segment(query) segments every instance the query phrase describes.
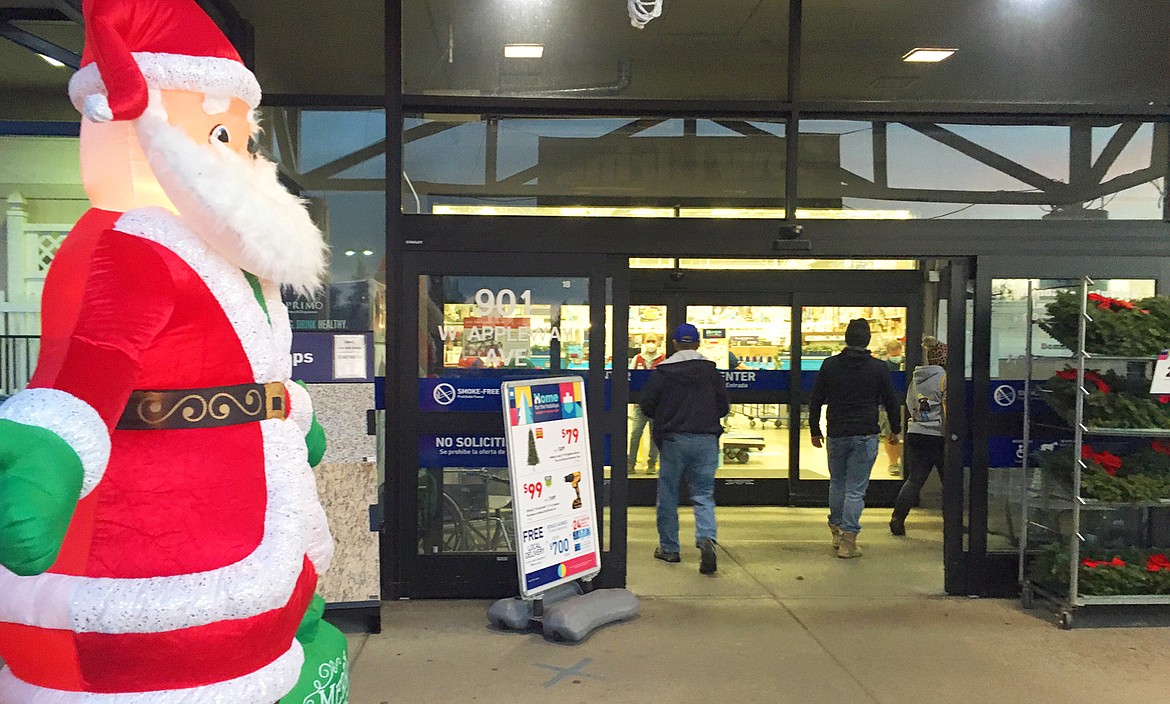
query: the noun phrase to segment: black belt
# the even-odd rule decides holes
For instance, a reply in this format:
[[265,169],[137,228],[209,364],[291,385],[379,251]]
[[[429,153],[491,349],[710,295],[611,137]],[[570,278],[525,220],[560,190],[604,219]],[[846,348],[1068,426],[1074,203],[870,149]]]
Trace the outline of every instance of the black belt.
[[132,393],[116,428],[122,430],[185,429],[222,427],[272,419],[283,419],[287,418],[286,390],[282,382],[272,382],[267,384],[246,384],[198,389],[155,391],[136,390]]

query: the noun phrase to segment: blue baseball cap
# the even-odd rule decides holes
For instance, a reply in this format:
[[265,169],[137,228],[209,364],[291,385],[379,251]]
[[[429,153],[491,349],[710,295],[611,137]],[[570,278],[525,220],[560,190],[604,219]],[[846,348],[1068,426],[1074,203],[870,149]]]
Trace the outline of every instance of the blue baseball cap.
[[676,328],[673,334],[673,340],[684,343],[695,343],[699,342],[700,337],[698,329],[694,325],[687,323],[683,323]]

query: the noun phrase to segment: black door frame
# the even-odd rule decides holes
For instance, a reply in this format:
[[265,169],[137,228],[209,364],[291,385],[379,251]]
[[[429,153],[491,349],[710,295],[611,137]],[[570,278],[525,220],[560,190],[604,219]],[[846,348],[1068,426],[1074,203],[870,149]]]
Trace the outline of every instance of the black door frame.
[[[602,570],[596,581],[601,586],[617,586],[625,583],[626,529],[624,473],[607,482],[603,477],[606,437],[616,437],[625,431],[625,415],[614,410],[625,395],[624,385],[614,385],[613,403],[606,409],[606,342],[608,335],[605,312],[607,299],[616,305],[625,298],[625,274],[614,266],[614,258],[604,254],[585,254],[569,257],[546,254],[485,252],[459,256],[447,252],[407,252],[402,259],[403,283],[399,299],[404,305],[397,313],[396,357],[401,368],[393,381],[397,386],[399,424],[394,429],[400,451],[387,455],[386,502],[399,517],[396,534],[383,536],[384,571],[389,567],[400,596],[423,598],[492,598],[518,593],[515,554],[488,553],[418,554],[418,522],[408,519],[418,515],[417,474],[419,470],[418,439],[423,435],[462,434],[504,435],[502,412],[462,413],[422,412],[419,403],[419,375],[420,276],[576,277],[589,279],[590,333],[588,344],[590,368],[571,372],[585,377],[589,406],[591,447],[601,535],[609,534],[609,549],[603,553]],[[615,321],[613,334],[625,334],[625,321]],[[606,505],[612,505],[607,524]]]

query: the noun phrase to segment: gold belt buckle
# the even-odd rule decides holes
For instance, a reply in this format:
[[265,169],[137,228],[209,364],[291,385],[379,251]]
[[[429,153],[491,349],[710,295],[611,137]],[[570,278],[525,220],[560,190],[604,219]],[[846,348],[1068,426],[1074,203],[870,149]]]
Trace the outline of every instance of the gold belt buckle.
[[265,397],[266,420],[277,419],[282,420],[286,419],[288,410],[286,406],[285,397],[285,385],[281,382],[271,382],[264,385]]

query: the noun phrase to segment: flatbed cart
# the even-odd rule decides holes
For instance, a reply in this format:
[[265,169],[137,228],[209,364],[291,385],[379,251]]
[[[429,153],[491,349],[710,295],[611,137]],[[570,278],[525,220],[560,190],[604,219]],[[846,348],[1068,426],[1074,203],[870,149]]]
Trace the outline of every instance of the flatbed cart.
[[763,436],[750,436],[738,435],[732,436],[724,435],[721,440],[723,457],[726,462],[736,462],[740,464],[746,464],[749,459],[751,450],[761,450],[766,446]]
[[734,404],[732,408],[732,413],[738,413],[748,419],[750,427],[756,427],[757,421],[762,425],[772,422],[777,429],[783,427],[780,404]]

